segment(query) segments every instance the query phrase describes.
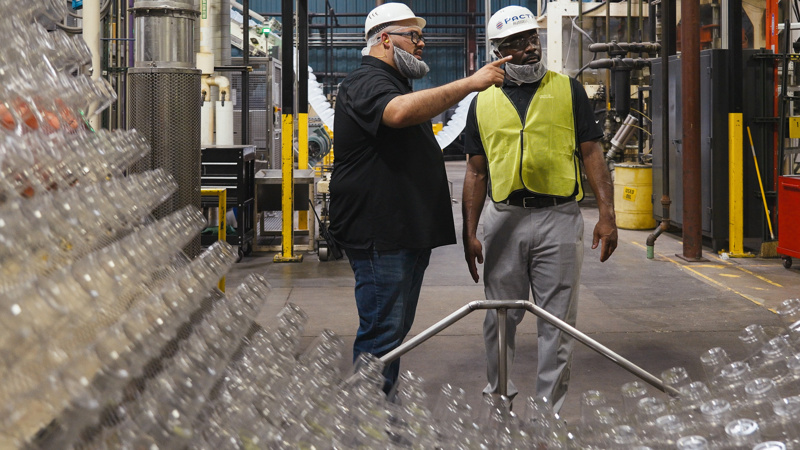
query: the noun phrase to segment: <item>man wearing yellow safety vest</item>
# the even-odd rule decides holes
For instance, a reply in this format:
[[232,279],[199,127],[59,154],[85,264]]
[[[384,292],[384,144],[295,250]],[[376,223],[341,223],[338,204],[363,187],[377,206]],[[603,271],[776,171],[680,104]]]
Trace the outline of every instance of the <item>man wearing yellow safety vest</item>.
[[[613,203],[613,188],[598,140],[602,135],[585,92],[576,80],[548,70],[541,58],[542,52],[535,16],[526,7],[509,6],[495,12],[486,27],[496,57],[512,57],[505,65],[505,79],[502,87],[492,87],[478,94],[471,104],[466,125],[465,152],[469,155],[463,190],[463,237],[465,256],[472,279],[479,281],[476,263],[483,263],[485,294],[488,300],[528,300],[532,290],[534,303],[574,326],[576,322],[578,290],[583,254],[583,219],[576,201],[582,199],[581,159],[598,204],[600,217],[593,231],[592,250],[602,241],[600,261],[607,260],[618,244]],[[536,397],[546,397],[557,411],[561,409],[567,389],[574,340],[540,318],[537,323],[538,339],[538,371]],[[484,324],[488,384],[484,394],[498,393],[497,353],[497,313],[488,309]],[[514,357],[516,328],[524,316],[524,309],[511,309],[507,316],[507,352],[510,364]],[[486,258],[476,232],[487,193],[490,198],[484,220]],[[509,380],[508,393],[512,398],[518,391]]]

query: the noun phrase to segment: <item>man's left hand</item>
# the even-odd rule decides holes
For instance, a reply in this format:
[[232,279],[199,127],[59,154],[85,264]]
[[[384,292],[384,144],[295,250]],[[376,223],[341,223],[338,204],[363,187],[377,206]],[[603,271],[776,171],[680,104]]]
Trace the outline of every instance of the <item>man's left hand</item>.
[[605,262],[612,254],[617,247],[618,235],[616,224],[613,219],[603,219],[601,218],[596,225],[593,231],[593,236],[592,249],[596,249],[602,239],[602,245],[601,250],[600,261]]

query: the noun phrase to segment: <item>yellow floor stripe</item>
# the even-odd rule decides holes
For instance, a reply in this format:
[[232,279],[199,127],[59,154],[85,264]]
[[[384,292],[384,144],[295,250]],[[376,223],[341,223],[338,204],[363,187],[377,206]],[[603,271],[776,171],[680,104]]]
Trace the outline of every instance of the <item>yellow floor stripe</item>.
[[742,271],[763,281],[774,286],[779,287],[784,287],[782,285],[772,281],[760,275],[756,274],[751,271],[739,266],[731,264],[733,266]]
[[[764,308],[776,314],[776,311],[767,307],[762,303],[759,302],[754,298],[742,292],[740,292],[701,273],[693,269],[691,266],[685,265],[665,255],[658,253],[654,253],[681,268],[691,272],[712,284],[732,292],[750,301],[755,304]],[[641,245],[637,242],[631,242],[635,245],[646,250],[646,246]]]

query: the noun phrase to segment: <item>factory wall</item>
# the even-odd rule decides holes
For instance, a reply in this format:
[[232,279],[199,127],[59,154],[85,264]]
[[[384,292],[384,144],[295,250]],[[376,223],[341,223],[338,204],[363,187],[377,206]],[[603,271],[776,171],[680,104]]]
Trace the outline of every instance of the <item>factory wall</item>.
[[[468,0],[443,1],[439,0],[413,0],[404,2],[412,8],[416,14],[427,20],[426,35],[432,36],[431,42],[426,45],[424,59],[432,69],[426,77],[414,82],[415,90],[438,86],[463,77],[467,70],[467,28],[444,28],[435,26],[440,25],[468,24],[468,19],[463,16],[431,16],[435,14],[468,12]],[[332,72],[343,76],[356,68],[360,63],[363,44],[363,24],[366,13],[377,5],[375,0],[329,0],[328,3],[336,14],[360,14],[360,16],[345,16],[338,19],[339,24],[352,24],[354,27],[334,28],[333,32],[335,37],[333,49],[326,52],[321,43],[327,38],[325,29],[314,28],[314,25],[325,25],[325,17],[313,17],[309,33],[309,65],[317,72]],[[264,16],[276,16],[280,20],[281,0],[250,0],[250,9]],[[493,11],[512,4],[519,4],[527,7],[536,13],[536,1],[492,0],[491,5]],[[310,15],[325,13],[326,0],[308,0],[308,11]],[[480,67],[485,59],[483,45],[483,27],[476,29],[478,33],[478,53],[475,57],[476,67]],[[477,11],[479,15],[476,19],[476,23],[482,25],[484,21],[484,0],[476,0]],[[342,79],[338,77],[334,84]]]

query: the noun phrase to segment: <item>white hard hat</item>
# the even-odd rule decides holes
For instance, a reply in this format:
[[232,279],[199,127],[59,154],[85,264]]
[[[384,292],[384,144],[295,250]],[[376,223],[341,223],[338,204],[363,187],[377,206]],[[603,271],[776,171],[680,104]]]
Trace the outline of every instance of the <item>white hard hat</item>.
[[380,25],[410,19],[415,19],[417,24],[420,28],[424,28],[426,24],[425,20],[416,16],[408,6],[402,3],[391,2],[385,3],[373,9],[368,15],[365,22],[365,39],[369,38],[369,32],[374,28]]
[[535,15],[527,8],[520,6],[508,6],[499,10],[492,15],[486,28],[489,40],[497,40],[525,31],[537,29],[538,25]]

